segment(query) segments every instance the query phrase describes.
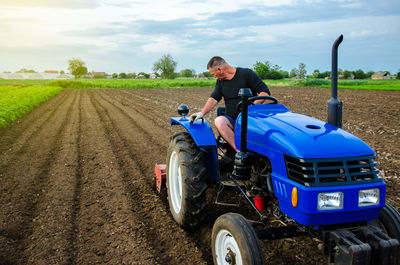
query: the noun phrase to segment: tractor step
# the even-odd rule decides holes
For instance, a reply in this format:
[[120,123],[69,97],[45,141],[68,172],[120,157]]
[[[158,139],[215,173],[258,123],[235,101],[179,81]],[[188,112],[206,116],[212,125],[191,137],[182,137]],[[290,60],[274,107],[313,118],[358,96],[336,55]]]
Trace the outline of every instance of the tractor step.
[[[227,187],[236,187],[236,184],[231,180],[222,180],[224,181],[220,181],[220,184]],[[239,186],[243,187],[246,186],[245,182],[240,180],[235,181],[239,184]]]
[[375,226],[364,226],[352,229],[331,231],[327,237],[324,238],[326,249],[330,255],[331,262],[340,265],[367,265],[372,264],[393,265],[397,264],[397,254],[399,250],[399,243],[397,239],[393,239],[387,236],[388,235]]

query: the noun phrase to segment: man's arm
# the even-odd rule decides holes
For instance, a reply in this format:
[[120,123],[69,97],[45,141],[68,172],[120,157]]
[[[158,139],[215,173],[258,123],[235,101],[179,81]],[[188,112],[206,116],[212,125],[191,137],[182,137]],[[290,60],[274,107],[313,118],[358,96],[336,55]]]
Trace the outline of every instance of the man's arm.
[[204,116],[205,115],[213,109],[218,103],[218,101],[211,97],[207,100],[207,101],[201,112],[202,112]]
[[201,112],[199,112],[195,113],[190,116],[190,123],[192,123],[197,120],[203,118],[204,114],[205,115],[213,109],[218,103],[219,102],[215,99],[211,97],[207,100],[207,101]]

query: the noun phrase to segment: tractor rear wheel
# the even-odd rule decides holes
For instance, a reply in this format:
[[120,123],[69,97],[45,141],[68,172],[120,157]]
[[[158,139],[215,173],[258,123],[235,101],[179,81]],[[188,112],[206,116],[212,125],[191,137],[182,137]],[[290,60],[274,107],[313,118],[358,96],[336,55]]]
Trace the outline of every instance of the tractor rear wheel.
[[181,132],[171,137],[170,143],[168,149],[166,174],[167,178],[166,184],[168,192],[168,199],[171,213],[176,222],[184,228],[191,228],[196,226],[204,220],[205,215],[207,180],[207,173],[203,159],[204,154],[196,144],[187,132]]
[[235,213],[227,213],[219,217],[214,224],[212,234],[212,251],[214,263],[218,265],[227,264],[231,264],[242,265],[246,264],[253,265],[265,264],[265,261],[262,249],[256,233],[253,228],[242,215]]

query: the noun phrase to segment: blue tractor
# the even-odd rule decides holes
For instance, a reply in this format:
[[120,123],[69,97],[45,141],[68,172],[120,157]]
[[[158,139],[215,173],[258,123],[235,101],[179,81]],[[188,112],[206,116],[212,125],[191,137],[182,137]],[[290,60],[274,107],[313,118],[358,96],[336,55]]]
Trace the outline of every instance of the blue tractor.
[[[328,123],[308,116],[292,112],[273,97],[252,96],[249,89],[241,89],[239,94],[242,99],[238,107],[242,110],[235,123],[235,143],[241,150],[235,154],[231,165],[220,165],[219,155],[230,147],[219,137],[215,137],[208,121],[200,120],[191,124],[186,116],[190,109],[185,105],[179,106],[178,111],[183,117],[173,117],[170,125],[181,126],[185,129],[170,138],[166,165],[156,165],[157,188],[160,189],[165,177],[171,214],[178,224],[186,229],[198,226],[205,219],[206,191],[210,185],[217,185],[216,203],[220,200],[219,195],[225,188],[234,187],[256,212],[257,220],[250,220],[237,213],[226,213],[216,219],[212,233],[212,256],[215,264],[266,264],[259,239],[280,239],[308,234],[322,240],[325,254],[329,257],[329,262],[337,264],[399,264],[400,216],[393,206],[385,202],[385,182],[377,174],[374,151],[359,138],[341,129],[341,103],[337,98],[337,49],[344,36],[340,36],[332,47],[332,97],[328,104]],[[272,214],[288,224],[280,227],[265,227],[266,223]],[[266,99],[267,104],[251,105],[254,101],[261,98]]]

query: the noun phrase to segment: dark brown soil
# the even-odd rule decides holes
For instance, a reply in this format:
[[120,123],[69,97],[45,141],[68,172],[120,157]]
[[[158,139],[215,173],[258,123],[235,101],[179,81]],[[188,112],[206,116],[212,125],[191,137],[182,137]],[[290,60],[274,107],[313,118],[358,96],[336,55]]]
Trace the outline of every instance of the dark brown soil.
[[[42,105],[12,125],[0,131],[0,264],[212,264],[210,245],[212,224],[219,214],[235,209],[213,205],[214,198],[211,190],[207,222],[196,231],[185,231],[178,227],[170,215],[166,198],[157,194],[153,186],[154,163],[165,163],[167,146],[173,130],[169,124],[170,116],[177,116],[176,109],[180,103],[189,104],[192,112],[200,110],[208,97],[211,89],[193,89],[80,90],[67,90]],[[339,99],[344,102],[343,128],[361,138],[375,150],[381,174],[387,183],[387,200],[399,210],[400,202],[398,193],[400,170],[400,92],[389,92],[339,90]],[[318,249],[318,240],[306,237],[265,242],[265,256],[269,264],[317,264],[326,263],[326,259]],[[272,94],[293,111],[313,116],[326,121],[329,89],[307,88],[272,88]],[[209,121],[213,120],[215,113],[206,116]]]

